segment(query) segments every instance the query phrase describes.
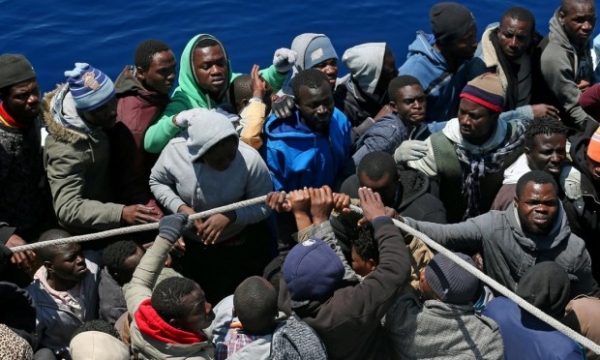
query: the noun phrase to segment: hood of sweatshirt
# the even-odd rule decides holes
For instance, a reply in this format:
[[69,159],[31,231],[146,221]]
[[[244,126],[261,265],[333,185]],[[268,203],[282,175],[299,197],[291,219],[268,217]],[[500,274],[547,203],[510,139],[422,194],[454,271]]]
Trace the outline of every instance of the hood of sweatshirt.
[[73,144],[78,141],[88,139],[94,132],[103,131],[100,127],[94,126],[84,121],[75,106],[75,102],[67,84],[62,84],[52,91],[44,95],[43,104],[43,113],[45,122],[49,133],[53,135],[56,140],[65,143]]
[[224,115],[217,111],[205,109],[198,109],[199,112],[190,120],[190,125],[187,129],[187,139],[186,144],[189,150],[191,162],[193,162],[200,158],[213,146],[220,141],[228,137],[233,136],[239,141],[238,135],[231,121]]
[[568,37],[559,19],[559,14],[560,8],[554,12],[554,14],[549,22],[549,34],[548,36],[550,41],[559,45],[566,50],[572,52],[575,50]]
[[307,49],[311,42],[317,38],[324,37],[327,36],[323,34],[309,33],[303,33],[305,34],[298,35],[293,41],[291,45],[291,49],[297,53],[297,60],[295,65],[293,69],[293,75],[302,70],[306,69],[305,63],[306,64]]
[[367,43],[355,46],[345,51],[342,57],[342,61],[350,72],[352,77],[364,92],[368,94],[373,94],[379,80],[382,71],[385,53],[386,43]]
[[539,235],[525,234],[522,228],[520,221],[518,217],[517,210],[512,202],[506,211],[506,216],[513,235],[519,244],[525,248],[528,248],[533,251],[553,249],[561,245],[563,242],[568,241],[571,235],[571,230],[561,202],[559,202],[559,213],[551,230],[547,235]]
[[433,46],[435,43],[435,36],[432,34],[427,34],[421,31],[418,31],[415,41],[409,45],[407,58],[417,54],[425,55],[432,65],[439,68],[446,69],[447,67],[446,61],[441,52],[435,50]]
[[[214,108],[218,105],[227,101],[226,95],[232,76],[231,65],[225,48],[219,40],[213,36],[208,34],[200,34],[195,36],[187,43],[181,56],[178,80],[179,85],[175,90],[172,97],[172,101],[179,101],[185,104],[187,109],[196,108],[204,108],[209,109]],[[226,86],[220,95],[218,101],[213,100],[199,85],[193,70],[193,60],[194,50],[197,43],[206,39],[211,39],[217,42],[222,49],[227,63],[227,77],[225,80]]]

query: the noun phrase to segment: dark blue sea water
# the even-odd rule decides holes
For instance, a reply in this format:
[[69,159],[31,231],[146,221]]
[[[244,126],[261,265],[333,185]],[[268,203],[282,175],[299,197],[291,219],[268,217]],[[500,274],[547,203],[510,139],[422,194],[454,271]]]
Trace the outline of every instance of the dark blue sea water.
[[[0,53],[23,53],[31,60],[37,72],[43,92],[52,89],[55,83],[64,82],[63,71],[72,68],[74,62],[87,62],[104,71],[114,79],[126,64],[132,63],[134,49],[140,41],[150,38],[157,38],[170,43],[178,59],[186,43],[194,34],[207,33],[215,35],[224,43],[230,55],[234,70],[238,72],[249,72],[253,63],[266,67],[271,63],[274,50],[280,47],[289,47],[293,38],[303,32],[325,33],[330,37],[340,57],[347,48],[360,43],[379,41],[387,42],[396,55],[398,66],[402,63],[406,55],[408,46],[418,29],[429,31],[428,11],[436,0],[379,0],[352,1],[332,0],[279,1],[207,0],[186,1],[94,0],[83,1],[67,0],[0,0]],[[537,30],[546,35],[548,31],[548,22],[560,0],[534,0],[516,1],[470,0],[461,3],[471,9],[477,21],[480,35],[487,24],[498,20],[504,10],[513,5],[525,6],[532,10],[538,22]]]

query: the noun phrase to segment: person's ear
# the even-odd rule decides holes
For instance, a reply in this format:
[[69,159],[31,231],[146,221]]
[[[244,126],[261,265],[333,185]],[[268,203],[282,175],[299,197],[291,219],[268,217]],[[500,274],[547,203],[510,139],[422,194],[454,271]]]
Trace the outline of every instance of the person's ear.
[[235,317],[236,317],[236,314],[235,307],[232,307],[232,316]]
[[397,111],[396,103],[394,101],[390,101],[389,104],[389,106],[394,112]]
[[181,329],[179,322],[177,319],[171,319],[168,321],[169,325],[170,325],[175,328],[180,329]]
[[564,19],[566,15],[563,10],[559,10],[559,21],[561,25],[564,25]]
[[241,105],[240,110],[245,108],[249,103],[249,100],[245,98],[241,100],[240,105]]
[[513,204],[515,208],[518,206],[518,198],[515,194],[515,197],[513,199]]
[[51,262],[49,261],[44,261],[43,264],[44,268],[45,266],[48,272],[53,271],[53,267]]
[[524,147],[524,153],[527,155],[529,155],[531,151],[531,149],[527,147]]
[[145,80],[145,71],[140,67],[136,67],[136,75],[137,79],[141,81]]
[[371,272],[375,271],[377,267],[375,261],[371,258],[367,260],[366,264]]

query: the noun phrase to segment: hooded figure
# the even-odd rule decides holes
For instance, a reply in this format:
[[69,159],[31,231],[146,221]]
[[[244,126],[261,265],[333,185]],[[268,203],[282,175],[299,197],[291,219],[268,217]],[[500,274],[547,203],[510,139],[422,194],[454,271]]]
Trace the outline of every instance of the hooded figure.
[[[340,79],[334,95],[336,107],[345,113],[354,128],[366,122],[361,128],[371,125],[382,106],[389,102],[387,88],[390,80],[398,74],[395,65],[395,60],[390,72],[385,72],[384,65],[387,53],[394,58],[390,51],[386,51],[386,43],[366,43],[349,48],[343,55],[342,61],[351,73]],[[361,135],[366,129],[358,130]]]
[[[173,124],[173,117],[183,111],[195,108],[212,109],[228,102],[227,93],[230,83],[241,74],[232,72],[228,55],[222,43],[212,35],[200,34],[192,38],[187,44],[181,56],[178,80],[179,85],[174,91],[170,102],[163,113],[153,125],[149,127],[145,135],[144,144],[145,150],[157,154],[163,149],[170,139],[180,133],[181,129]],[[226,85],[217,96],[210,96],[206,90],[200,87],[193,65],[195,49],[198,43],[208,40],[216,42],[222,49],[227,68],[224,81]],[[278,91],[285,81],[288,73],[279,73],[273,65],[261,72],[262,78],[269,83],[274,91]]]
[[[170,141],[161,154],[150,175],[150,187],[158,202],[170,212],[177,213],[182,205],[187,205],[199,212],[264,195],[273,189],[268,169],[258,152],[244,142],[240,142],[233,126],[224,115],[214,111],[201,109],[186,132]],[[236,209],[237,218],[234,223],[230,223],[221,234],[220,239],[228,239],[240,233],[247,225],[259,222],[267,218],[269,214],[268,208],[263,204]],[[234,138],[238,144],[237,154],[227,169],[219,171],[201,160],[207,151],[216,144],[230,137]]]

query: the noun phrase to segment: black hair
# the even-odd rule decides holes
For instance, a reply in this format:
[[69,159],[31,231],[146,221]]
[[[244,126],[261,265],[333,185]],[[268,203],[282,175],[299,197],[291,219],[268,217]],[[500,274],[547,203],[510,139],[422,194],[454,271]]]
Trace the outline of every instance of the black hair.
[[[74,243],[68,243],[70,244],[56,245],[51,245],[42,247],[36,250],[36,255],[44,262],[52,262],[55,256],[60,253],[62,249],[70,248]],[[57,229],[51,229],[46,231],[40,235],[38,242],[61,239],[70,237],[71,236],[66,230],[55,228]]]
[[359,227],[358,232],[358,237],[351,241],[353,249],[360,258],[365,261],[372,259],[377,266],[379,263],[379,254],[378,247],[375,241],[374,236],[374,230],[371,224],[367,224],[367,225]]
[[503,14],[501,18],[501,23],[504,19],[509,18],[530,23],[532,27],[532,34],[535,29],[536,25],[535,17],[530,10],[524,7],[519,6],[515,6],[506,10]]
[[221,46],[218,41],[217,42],[214,38],[210,38],[208,37],[202,39],[195,44],[194,49],[200,49],[208,47],[217,46]]
[[535,143],[535,137],[541,134],[545,135],[562,134],[567,136],[569,130],[563,122],[553,117],[547,116],[543,116],[534,118],[531,122],[525,133],[524,146],[529,149],[533,147]]
[[[312,68],[310,69],[302,70],[292,79],[290,84],[295,98],[296,102],[298,102],[300,97],[300,86],[306,86],[315,89],[321,87],[324,82],[328,84],[328,78],[324,73],[317,69]],[[329,84],[326,88],[330,89]]]
[[357,175],[364,174],[371,180],[377,181],[384,177],[385,174],[388,174],[394,178],[396,178],[398,173],[398,169],[394,158],[388,153],[381,151],[376,151],[366,154],[360,161],[357,168]]
[[160,40],[153,39],[149,39],[142,42],[138,45],[135,51],[134,58],[134,65],[139,68],[145,71],[149,69],[155,54],[165,51],[170,51],[171,49],[168,44]]
[[561,0],[561,2],[560,11],[564,13],[563,14],[567,15],[568,13],[567,9],[571,6],[575,4],[589,4],[591,3],[595,8],[595,4],[594,0]]
[[418,85],[422,87],[421,83],[416,77],[409,75],[400,75],[391,80],[388,86],[388,92],[390,100],[394,101],[398,91],[402,88],[406,86]]
[[124,263],[127,258],[135,254],[139,246],[134,241],[128,240],[121,240],[113,243],[107,246],[103,251],[102,256],[103,262],[107,268],[110,274],[118,273],[122,273],[127,271],[124,267]]
[[92,331],[96,331],[100,332],[105,333],[114,337],[119,340],[121,340],[120,334],[115,327],[106,321],[97,319],[98,320],[93,320],[85,322],[76,329],[71,338],[73,338],[79,334],[85,332]]
[[526,186],[529,182],[533,182],[536,184],[551,184],[556,192],[558,190],[558,186],[553,176],[548,173],[544,171],[538,170],[533,170],[522,175],[519,179],[517,183],[516,192],[516,197],[519,199]]
[[164,280],[157,285],[154,289],[151,298],[151,304],[158,314],[164,321],[169,322],[169,320],[182,318],[190,314],[192,309],[181,305],[184,297],[192,293],[197,285],[193,280],[187,278],[177,277],[172,277]]
[[238,109],[243,99],[249,100],[253,96],[252,87],[252,79],[250,74],[244,74],[239,76],[234,79],[230,88],[230,99],[231,103],[235,105],[237,111],[242,109]]
[[278,303],[278,295],[275,289],[265,278],[254,276],[245,280],[236,288],[233,299],[235,312],[241,323],[245,331],[251,334],[263,334],[271,330],[278,312],[277,301]]

